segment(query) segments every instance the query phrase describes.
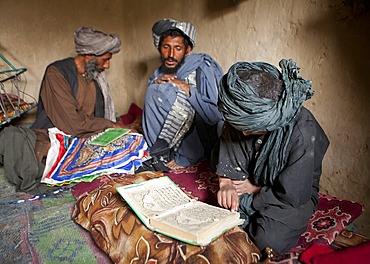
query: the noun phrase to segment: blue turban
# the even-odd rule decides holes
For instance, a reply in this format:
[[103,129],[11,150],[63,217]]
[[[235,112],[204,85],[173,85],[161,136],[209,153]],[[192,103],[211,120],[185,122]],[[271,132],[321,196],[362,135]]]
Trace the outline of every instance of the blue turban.
[[[311,90],[312,82],[299,77],[299,68],[293,60],[287,60],[283,59],[278,63],[282,70],[280,74],[278,69],[272,65],[262,62],[248,63],[250,62],[239,62],[232,65],[228,72],[223,78],[219,86],[219,107],[223,114],[226,121],[238,130],[248,132],[271,132],[259,155],[254,172],[255,182],[259,184],[272,184],[275,178],[284,166],[285,154],[287,146],[291,136],[296,117],[299,113],[303,102],[311,97],[315,93]],[[269,73],[283,81],[283,90],[281,98],[277,101],[267,98],[260,97],[255,91],[252,86],[241,79],[237,73],[241,70],[257,70]]]

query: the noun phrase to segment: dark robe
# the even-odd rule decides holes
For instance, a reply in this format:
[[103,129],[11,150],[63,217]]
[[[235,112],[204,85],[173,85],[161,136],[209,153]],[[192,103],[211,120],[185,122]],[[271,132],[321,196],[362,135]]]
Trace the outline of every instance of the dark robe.
[[[297,118],[288,146],[285,165],[271,186],[263,186],[259,193],[255,194],[252,203],[252,208],[256,211],[246,229],[253,240],[260,249],[271,247],[278,253],[286,252],[297,244],[301,234],[306,230],[308,222],[317,207],[320,176],[322,172],[322,161],[328,147],[329,142],[324,132],[312,114],[303,106],[301,112]],[[258,145],[259,136],[243,136],[241,132],[230,126],[221,134],[219,159],[217,167],[217,175],[237,180],[242,180],[249,178],[252,183],[256,154],[262,143]],[[240,209],[242,215],[246,208],[244,195],[240,195]],[[267,140],[267,134],[263,140]]]

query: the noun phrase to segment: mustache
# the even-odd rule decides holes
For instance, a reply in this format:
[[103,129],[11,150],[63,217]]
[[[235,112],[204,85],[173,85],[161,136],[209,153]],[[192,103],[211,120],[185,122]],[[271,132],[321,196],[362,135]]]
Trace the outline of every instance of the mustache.
[[163,61],[169,61],[180,62],[178,60],[172,57],[168,57],[163,59],[165,60]]

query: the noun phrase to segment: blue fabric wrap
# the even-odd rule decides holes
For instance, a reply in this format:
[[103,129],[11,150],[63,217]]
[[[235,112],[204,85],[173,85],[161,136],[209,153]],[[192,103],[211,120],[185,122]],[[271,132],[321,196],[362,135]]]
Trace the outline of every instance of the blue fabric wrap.
[[[217,85],[223,74],[221,68],[209,55],[202,53],[193,53],[188,55],[176,74],[178,79],[183,80],[198,68],[201,72],[199,80],[198,87],[190,87],[191,94],[187,99],[200,117],[204,122],[210,125],[220,124],[221,127],[223,123],[222,115],[218,109],[217,103],[218,93]],[[148,81],[148,86],[145,98],[145,102],[143,120],[143,127],[145,138],[149,146],[152,146],[156,140],[161,130],[165,119],[169,111],[177,96],[178,87],[171,83],[166,83],[158,84],[154,83],[154,79],[162,75],[158,68],[150,77]],[[183,166],[192,166],[202,158],[204,154],[200,140],[196,130],[192,130],[184,139],[175,158],[176,163]]]
[[[314,93],[311,89],[312,84],[311,81],[305,80],[299,76],[299,68],[293,60],[289,60],[283,59],[278,63],[282,70],[281,72],[274,66],[264,62],[239,62],[232,65],[228,72],[223,78],[219,87],[219,100],[218,104],[226,120],[238,130],[248,132],[270,132],[267,140],[263,146],[257,159],[254,171],[254,182],[261,186],[272,186],[275,179],[283,168],[286,162],[286,151],[295,123],[295,118],[299,113],[303,102],[312,97]],[[259,97],[251,86],[240,79],[237,73],[240,70],[260,70],[271,74],[283,80],[284,90],[280,99],[277,101],[267,98]],[[247,214],[252,214],[253,210],[250,206],[253,196],[249,195],[244,195],[243,199],[248,208]]]

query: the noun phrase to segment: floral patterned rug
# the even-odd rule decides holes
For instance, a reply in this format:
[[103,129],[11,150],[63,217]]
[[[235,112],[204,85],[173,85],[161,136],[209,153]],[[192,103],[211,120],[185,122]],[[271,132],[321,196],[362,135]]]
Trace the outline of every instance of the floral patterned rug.
[[[298,245],[285,255],[275,258],[273,263],[285,264],[294,263],[299,263],[298,258],[301,253],[314,244],[323,245],[330,245],[338,234],[352,223],[356,218],[360,216],[364,209],[362,204],[356,202],[343,199],[320,193],[318,209],[312,217],[306,232],[302,235]],[[218,188],[218,181],[217,176],[209,167],[208,163],[202,163],[197,166],[188,168],[181,170],[175,170],[165,173],[168,176],[186,192],[190,193],[194,197],[199,200],[210,204],[217,205],[216,195]],[[111,179],[123,176],[117,174],[105,175],[97,179],[90,183],[83,182],[76,185],[72,190],[73,195],[78,198],[83,196],[94,190]]]
[[[335,197],[325,194],[319,193],[319,200],[318,209],[311,218],[307,230],[302,235],[298,245],[287,254],[278,258],[274,259],[275,263],[299,263],[298,258],[301,253],[306,249],[315,244],[326,246],[330,245],[334,240],[337,235],[357,218],[361,215],[364,209],[362,204],[352,201]],[[184,170],[172,171],[167,174],[171,179],[186,191],[201,200],[211,204],[217,205],[216,195],[218,188],[218,181],[217,176],[208,168],[208,164],[204,163],[196,167],[188,168]]]

